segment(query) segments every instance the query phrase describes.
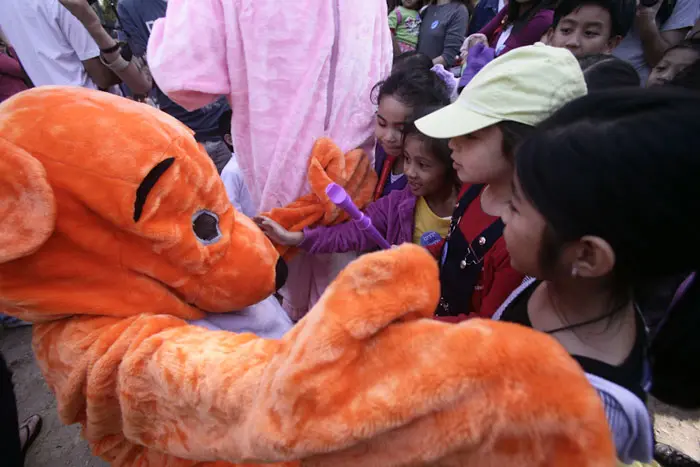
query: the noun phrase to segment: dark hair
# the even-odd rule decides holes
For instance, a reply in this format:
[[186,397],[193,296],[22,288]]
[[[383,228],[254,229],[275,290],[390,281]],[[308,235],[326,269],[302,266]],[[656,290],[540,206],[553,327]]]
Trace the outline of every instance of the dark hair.
[[636,87],[640,87],[640,78],[634,67],[626,61],[607,54],[594,54],[579,58],[579,61],[589,92],[629,86]]
[[502,151],[511,163],[514,162],[516,149],[527,136],[533,132],[534,127],[522,123],[511,121],[503,121],[497,124],[502,134]]
[[[543,249],[553,250],[545,245],[562,245],[586,235],[597,236],[610,243],[616,258],[611,277],[613,298],[618,307],[621,300],[637,299],[632,290],[655,285],[677,274],[688,274],[700,267],[700,244],[694,240],[700,235],[700,224],[692,220],[700,194],[700,186],[695,179],[700,167],[697,149],[700,145],[700,93],[669,87],[657,87],[652,89],[630,88],[592,93],[568,104],[541,124],[532,136],[521,145],[517,153],[516,170],[524,195],[546,219],[548,239],[543,238]],[[652,392],[667,403],[690,407],[700,407],[700,340],[696,337],[700,322],[700,286],[697,281],[686,293],[682,307],[673,309],[653,341],[650,354],[652,365]]]
[[635,14],[636,4],[623,0],[562,0],[555,9],[553,18],[552,29],[556,29],[560,21],[565,17],[585,6],[592,5],[597,6],[609,12],[611,23],[611,37],[618,36],[624,37],[629,31],[633,23]]
[[401,69],[391,73],[387,79],[376,84],[372,91],[372,102],[377,106],[385,96],[392,96],[407,106],[413,108],[433,106],[444,106],[450,104],[450,96],[446,85],[437,75],[429,69],[414,68],[412,69]]
[[453,167],[453,162],[451,157],[452,151],[449,147],[449,139],[443,139],[433,138],[426,135],[418,130],[414,123],[418,119],[428,115],[443,108],[443,105],[429,106],[416,108],[411,116],[411,122],[404,127],[403,140],[403,145],[408,137],[417,137],[438,160],[445,168],[446,182],[450,183],[457,187],[461,184],[457,174]]
[[700,60],[696,60],[695,62],[681,71],[671,80],[670,85],[698,91],[700,91]]
[[531,0],[529,3],[533,6],[521,15],[519,11],[521,4],[514,0],[513,1],[509,1],[505,8],[507,7],[506,24],[513,26],[513,32],[517,32],[525,26],[540,10],[547,9],[552,9],[556,3],[556,0]]
[[218,121],[218,125],[219,135],[223,137],[231,134],[231,130],[232,110],[229,109],[222,113]]
[[392,73],[399,71],[404,71],[412,69],[420,69],[429,70],[433,67],[433,63],[429,56],[416,51],[408,51],[394,57],[392,69]]
[[700,187],[693,178],[700,169],[700,159],[695,156],[700,143],[700,95],[683,90],[668,88],[642,89],[627,88],[592,93],[565,106],[540,125],[532,136],[522,144],[517,152],[516,169],[524,194],[542,214],[562,242],[573,241],[585,235],[596,235],[606,240],[614,250],[616,258],[613,274],[620,285],[628,289],[646,281],[694,270],[700,263],[700,247],[686,245],[682,254],[664,254],[660,251],[664,237],[695,239],[700,232],[700,224],[688,221],[688,214],[694,212],[696,200],[700,198]]
[[677,49],[684,49],[691,50],[695,52],[700,56],[700,39],[688,39],[682,41],[675,45],[670,47],[664,52],[664,56],[670,52]]

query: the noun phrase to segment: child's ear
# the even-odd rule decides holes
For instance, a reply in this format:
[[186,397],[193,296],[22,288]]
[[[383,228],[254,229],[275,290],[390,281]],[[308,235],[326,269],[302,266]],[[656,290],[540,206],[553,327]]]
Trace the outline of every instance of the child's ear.
[[608,49],[605,53],[612,54],[613,50],[619,45],[623,38],[622,36],[618,35],[611,37],[608,42]]
[[609,243],[600,237],[594,236],[584,236],[579,240],[578,245],[577,257],[573,265],[579,276],[589,278],[602,277],[609,274],[613,269],[615,265],[616,259],[614,251]]
[[541,40],[544,44],[549,45],[551,42],[552,37],[554,33],[554,28],[550,27],[547,31],[542,37]]
[[227,145],[231,147],[233,146],[232,138],[231,134],[228,134],[224,135],[224,140]]

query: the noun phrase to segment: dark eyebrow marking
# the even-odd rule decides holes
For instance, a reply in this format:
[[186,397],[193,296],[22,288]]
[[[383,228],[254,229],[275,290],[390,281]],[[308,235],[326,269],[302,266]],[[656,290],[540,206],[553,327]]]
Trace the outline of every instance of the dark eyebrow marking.
[[139,186],[136,191],[136,197],[134,207],[134,214],[133,216],[134,222],[138,222],[140,218],[148,195],[159,179],[172,165],[176,159],[173,158],[169,158],[160,162],[148,173]]

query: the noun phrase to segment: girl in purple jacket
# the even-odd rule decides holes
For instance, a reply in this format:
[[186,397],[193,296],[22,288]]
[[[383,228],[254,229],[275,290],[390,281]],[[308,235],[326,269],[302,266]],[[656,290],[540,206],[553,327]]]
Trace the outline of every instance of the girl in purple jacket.
[[[459,187],[459,181],[452,166],[451,151],[448,147],[448,140],[431,138],[419,132],[412,123],[404,128],[402,156],[407,185],[404,189],[394,191],[367,206],[365,212],[372,220],[374,226],[390,243],[396,245],[406,242],[412,242],[426,246],[439,241],[447,234]],[[259,217],[255,219],[263,231],[277,244],[296,246],[311,253],[320,253],[362,252],[377,249],[375,243],[352,221],[329,227],[308,228],[301,232],[290,232],[269,218]],[[436,110],[436,107],[422,108],[414,117],[419,118]]]

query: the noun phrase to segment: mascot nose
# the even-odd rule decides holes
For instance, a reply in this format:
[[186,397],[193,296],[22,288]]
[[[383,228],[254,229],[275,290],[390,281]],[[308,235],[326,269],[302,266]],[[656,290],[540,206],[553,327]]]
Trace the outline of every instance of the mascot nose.
[[284,260],[280,257],[276,265],[275,286],[275,290],[278,290],[284,286],[288,277],[288,268]]

